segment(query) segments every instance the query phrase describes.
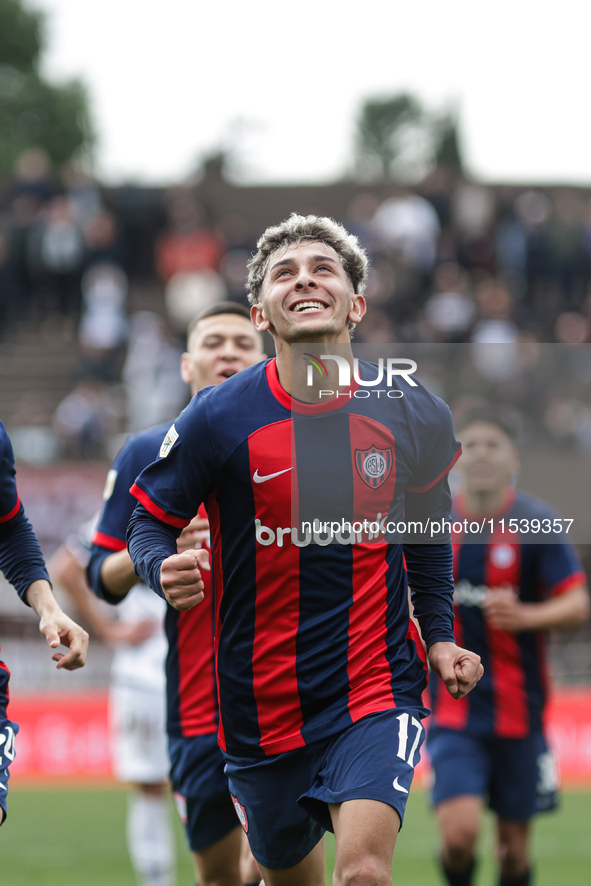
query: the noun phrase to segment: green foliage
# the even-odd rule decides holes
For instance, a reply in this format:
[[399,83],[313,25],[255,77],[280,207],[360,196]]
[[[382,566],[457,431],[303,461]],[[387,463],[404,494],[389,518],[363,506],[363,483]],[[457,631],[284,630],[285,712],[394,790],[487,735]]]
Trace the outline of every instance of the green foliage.
[[22,72],[30,72],[36,69],[39,58],[43,45],[43,14],[23,7],[21,0],[0,0],[0,65],[8,65]]
[[42,45],[42,15],[24,8],[20,0],[0,0],[0,176],[10,173],[17,158],[25,149],[40,148],[47,152],[53,164],[59,167],[75,155],[91,146],[93,139],[87,96],[82,83],[76,79],[58,86],[47,81],[38,74],[37,64]]
[[439,115],[428,112],[414,96],[405,93],[381,98],[369,98],[364,101],[359,111],[356,130],[355,157],[357,171],[364,179],[395,179],[407,172],[424,173],[433,165],[439,163],[454,172],[461,172],[462,164],[456,122],[450,113]]
[[365,166],[369,170],[373,169],[383,178],[389,177],[393,163],[401,153],[402,148],[401,137],[407,128],[420,122],[423,116],[423,111],[417,100],[408,94],[400,94],[391,97],[383,98],[369,98],[363,104],[359,114],[357,126],[357,160],[361,167]]
[[75,154],[92,143],[92,135],[86,94],[82,84],[77,79],[62,85],[53,85],[43,80],[35,73],[23,74],[12,68],[0,68],[0,172],[9,173],[16,159],[23,150],[34,147],[44,149],[54,164],[59,167]]

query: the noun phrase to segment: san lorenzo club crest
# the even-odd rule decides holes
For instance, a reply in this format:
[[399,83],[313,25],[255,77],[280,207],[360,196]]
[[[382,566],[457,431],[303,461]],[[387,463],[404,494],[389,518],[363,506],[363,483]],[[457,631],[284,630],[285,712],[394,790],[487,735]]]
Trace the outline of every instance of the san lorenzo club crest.
[[366,450],[355,450],[355,461],[358,472],[362,480],[371,488],[377,488],[384,484],[388,478],[391,472],[393,459],[391,449],[380,450],[373,446]]

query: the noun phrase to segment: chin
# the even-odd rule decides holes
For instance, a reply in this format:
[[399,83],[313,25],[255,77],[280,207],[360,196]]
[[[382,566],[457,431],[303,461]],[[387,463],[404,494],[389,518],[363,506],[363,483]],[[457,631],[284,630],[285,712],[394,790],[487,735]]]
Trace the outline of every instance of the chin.
[[318,339],[324,336],[334,334],[340,331],[338,324],[333,321],[321,320],[314,321],[311,317],[306,323],[291,324],[285,335],[286,340],[297,342],[299,341],[304,342],[316,338]]

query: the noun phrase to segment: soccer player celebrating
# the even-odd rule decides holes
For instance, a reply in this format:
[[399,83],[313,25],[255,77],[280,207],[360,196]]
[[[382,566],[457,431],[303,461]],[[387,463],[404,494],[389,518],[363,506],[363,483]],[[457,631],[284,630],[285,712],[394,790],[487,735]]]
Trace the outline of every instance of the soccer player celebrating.
[[[217,622],[216,641],[220,718],[219,737],[235,807],[267,886],[319,886],[326,881],[321,838],[327,828],[336,835],[335,883],[380,886],[391,883],[392,856],[423,734],[425,670],[416,633],[410,626],[402,545],[350,535],[314,542],[292,522],[292,511],[312,492],[330,504],[335,495],[361,502],[375,488],[394,513],[414,512],[423,493],[434,515],[447,514],[451,503],[445,476],[458,452],[447,407],[417,383],[402,398],[363,409],[366,400],[345,396],[314,404],[295,399],[291,362],[306,377],[291,348],[296,343],[313,343],[350,349],[350,328],[363,319],[367,259],[357,240],[331,219],[295,216],[264,233],[248,269],[253,325],[274,335],[277,356],[197,395],[170,430],[160,458],[140,475],[133,490],[140,502],[127,530],[129,548],[137,573],[181,612],[204,599],[201,570],[208,565],[201,551],[176,554],[175,538],[205,500],[212,532]],[[481,676],[479,657],[458,647],[453,639],[451,553],[448,541],[404,547],[415,609],[428,649],[429,661],[454,697],[462,697]],[[326,446],[311,446],[306,431],[323,427],[334,416],[339,430]],[[322,387],[340,389],[331,376]],[[363,366],[360,372],[375,376],[375,367]]]
[[[112,603],[120,603],[125,622],[139,624],[149,618],[165,623],[168,645],[165,704],[164,658],[167,640],[157,631],[143,643],[118,648],[114,662],[112,704],[116,732],[115,763],[118,777],[137,785],[129,806],[128,837],[130,852],[141,886],[169,886],[173,879],[172,835],[168,822],[166,787],[169,763],[165,742],[164,712],[166,707],[172,786],[193,854],[199,883],[203,886],[239,886],[240,882],[259,883],[257,864],[246,851],[240,861],[241,834],[228,788],[223,758],[217,744],[218,714],[213,659],[214,614],[211,593],[207,605],[183,613],[169,607],[138,580],[125,545],[126,527],[137,501],[128,492],[138,474],[170,445],[164,440],[169,424],[141,431],[127,440],[108,475],[104,504],[94,537],[88,572],[89,583],[98,596]],[[182,357],[181,374],[194,396],[204,386],[216,385],[264,358],[261,335],[253,328],[246,308],[233,302],[221,302],[197,316],[188,329],[187,351]],[[178,551],[204,549],[209,556],[209,530],[205,512],[192,520],[178,540]]]
[[[66,655],[56,651],[51,657],[60,669],[74,670],[85,665],[89,635],[63,612],[54,597],[39,544],[31,526],[26,517],[16,488],[16,474],[11,443],[2,422],[0,422],[0,569],[25,603],[33,608],[40,620],[39,628],[51,649],[56,649],[62,644],[70,648]],[[8,683],[10,674],[4,663],[0,661],[0,825],[5,819],[9,772],[9,766],[15,755],[14,740],[19,726],[6,718],[6,710],[9,698]]]
[[[442,842],[441,861],[446,881],[453,886],[470,886],[474,878],[475,854],[485,800],[496,815],[499,886],[528,886],[532,882],[529,841],[531,816],[555,807],[557,782],[554,764],[543,733],[543,714],[546,697],[546,630],[575,628],[588,617],[589,603],[584,574],[573,546],[565,543],[541,543],[547,536],[516,535],[508,533],[509,520],[514,519],[522,526],[537,527],[557,516],[547,504],[513,488],[512,480],[518,468],[515,425],[510,415],[484,406],[466,414],[459,435],[464,453],[459,464],[465,476],[465,491],[455,500],[452,520],[487,521],[486,538],[455,538],[454,553],[456,639],[481,655],[486,673],[472,694],[452,706],[439,680],[432,681],[433,720],[427,742],[435,777],[433,795]],[[489,532],[488,520],[493,520],[493,532]]]

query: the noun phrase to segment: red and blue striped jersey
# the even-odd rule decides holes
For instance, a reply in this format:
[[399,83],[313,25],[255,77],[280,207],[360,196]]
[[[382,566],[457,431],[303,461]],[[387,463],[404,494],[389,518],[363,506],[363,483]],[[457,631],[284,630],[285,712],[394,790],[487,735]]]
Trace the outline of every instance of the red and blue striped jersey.
[[[492,588],[510,586],[517,592],[522,602],[536,603],[567,591],[586,581],[576,550],[568,543],[527,543],[527,536],[509,535],[507,530],[500,536],[499,522],[504,516],[507,528],[510,520],[553,519],[558,516],[548,504],[522,492],[509,490],[502,511],[494,515],[497,538],[488,535],[487,542],[463,541],[461,535],[454,536],[454,602],[456,643],[481,655],[485,675],[467,697],[457,701],[452,699],[439,679],[434,677],[431,682],[432,725],[507,738],[520,738],[541,727],[549,680],[546,632],[527,632],[513,633],[493,628],[484,617],[482,605],[485,594]],[[465,512],[460,496],[454,503],[453,520],[460,521],[478,519]]]
[[42,553],[36,536],[24,512],[17,489],[13,451],[10,439],[1,420],[0,423],[0,569],[8,580],[15,588],[23,600],[28,605],[25,595],[31,583],[40,579],[49,580]]
[[[448,408],[419,384],[399,399],[373,404],[344,396],[317,407],[292,400],[279,383],[275,360],[246,369],[219,386],[200,391],[169,431],[159,459],[139,476],[132,491],[141,503],[130,525],[130,550],[136,567],[158,592],[156,573],[142,567],[142,558],[155,556],[148,548],[142,553],[135,522],[179,528],[187,524],[200,502],[206,501],[211,527],[217,617],[216,642],[221,747],[235,753],[273,754],[294,749],[339,731],[368,714],[399,706],[419,705],[426,679],[423,656],[409,613],[402,546],[343,531],[332,540],[301,525],[301,520],[365,514],[375,520],[397,521],[404,517],[405,491],[435,491],[434,513],[448,514],[451,504],[445,475],[459,454]],[[451,639],[451,574],[447,626],[430,640]],[[443,581],[440,595],[448,594]]]
[[[208,602],[182,613],[167,605],[165,623],[168,645],[166,664],[167,704],[167,730],[170,735],[185,736],[211,734],[218,731],[218,711],[213,659],[213,633],[214,629],[213,596],[210,591],[210,574],[206,573],[204,577]],[[105,501],[93,539],[93,555],[101,557],[104,553],[122,550],[126,547],[125,537],[128,523],[137,502],[129,490],[139,473],[156,459],[169,424],[148,429],[130,437],[119,452],[108,475],[105,490]],[[89,578],[96,592],[99,571],[90,569]]]

